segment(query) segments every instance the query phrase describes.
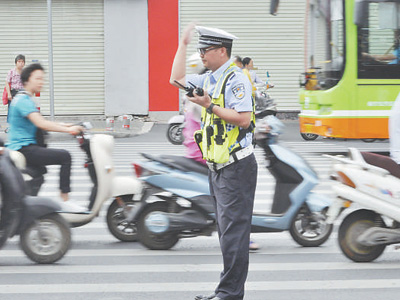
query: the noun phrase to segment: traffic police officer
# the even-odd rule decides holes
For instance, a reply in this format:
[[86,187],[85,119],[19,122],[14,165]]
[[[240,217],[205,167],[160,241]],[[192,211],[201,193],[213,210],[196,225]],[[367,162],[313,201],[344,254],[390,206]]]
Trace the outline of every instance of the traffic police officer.
[[238,38],[220,29],[196,26],[199,37],[198,49],[203,63],[210,71],[202,75],[186,75],[186,53],[187,47],[191,40],[194,24],[190,24],[182,35],[172,68],[170,83],[179,88],[175,81],[188,86],[189,82],[204,89],[204,96],[199,96],[195,91],[193,97],[187,97],[191,101],[202,106],[202,130],[194,135],[199,145],[210,169],[209,173],[210,191],[216,202],[216,215],[220,245],[223,256],[224,267],[220,277],[220,281],[214,293],[209,296],[195,296],[196,300],[209,299],[244,299],[244,285],[247,277],[249,258],[249,240],[255,190],[257,179],[257,165],[253,151],[254,105],[252,99],[252,87],[248,79],[230,59],[233,40]]

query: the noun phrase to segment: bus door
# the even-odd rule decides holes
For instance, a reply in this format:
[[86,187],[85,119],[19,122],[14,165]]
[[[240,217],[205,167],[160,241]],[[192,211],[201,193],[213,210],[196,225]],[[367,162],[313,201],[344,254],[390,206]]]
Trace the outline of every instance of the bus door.
[[355,22],[357,26],[357,59],[356,110],[354,111],[355,117],[359,119],[356,123],[356,133],[359,138],[388,138],[388,119],[391,107],[400,90],[400,1],[384,2],[366,0],[357,2],[355,8]]

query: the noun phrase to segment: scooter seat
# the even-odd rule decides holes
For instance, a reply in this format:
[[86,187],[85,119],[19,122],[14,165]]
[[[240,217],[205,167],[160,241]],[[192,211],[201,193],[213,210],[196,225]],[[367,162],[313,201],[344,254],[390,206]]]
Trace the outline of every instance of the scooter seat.
[[161,155],[162,158],[169,161],[170,162],[179,166],[187,171],[199,173],[206,175],[208,175],[208,169],[207,165],[203,164],[192,159],[181,156],[165,155]]
[[382,155],[377,154],[368,152],[361,152],[362,155],[366,163],[387,170],[391,175],[396,177],[400,179],[400,166],[394,161],[389,157]]

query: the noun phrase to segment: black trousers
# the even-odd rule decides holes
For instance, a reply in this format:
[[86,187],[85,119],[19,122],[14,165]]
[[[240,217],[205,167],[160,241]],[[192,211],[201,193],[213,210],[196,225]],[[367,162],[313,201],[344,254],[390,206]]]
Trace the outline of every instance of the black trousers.
[[71,158],[70,152],[62,149],[52,149],[43,147],[33,144],[30,145],[23,147],[19,150],[25,156],[28,166],[32,168],[43,168],[43,166],[52,165],[60,165],[60,182],[59,186],[62,193],[70,193]]
[[243,299],[244,295],[244,287],[248,272],[249,258],[249,247],[251,224],[254,202],[255,191],[257,182],[257,163],[253,154],[216,172],[209,171],[210,191],[215,200],[217,225],[220,245],[223,257],[224,268],[220,277],[220,282],[215,291],[217,296],[222,299],[237,300]]

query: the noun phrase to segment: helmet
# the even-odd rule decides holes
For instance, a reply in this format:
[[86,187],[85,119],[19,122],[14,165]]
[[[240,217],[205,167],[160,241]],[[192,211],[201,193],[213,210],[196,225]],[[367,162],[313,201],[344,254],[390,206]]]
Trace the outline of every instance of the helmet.
[[196,52],[189,57],[187,61],[188,73],[191,74],[198,74],[203,73],[204,69],[205,69],[204,67],[199,53]]

